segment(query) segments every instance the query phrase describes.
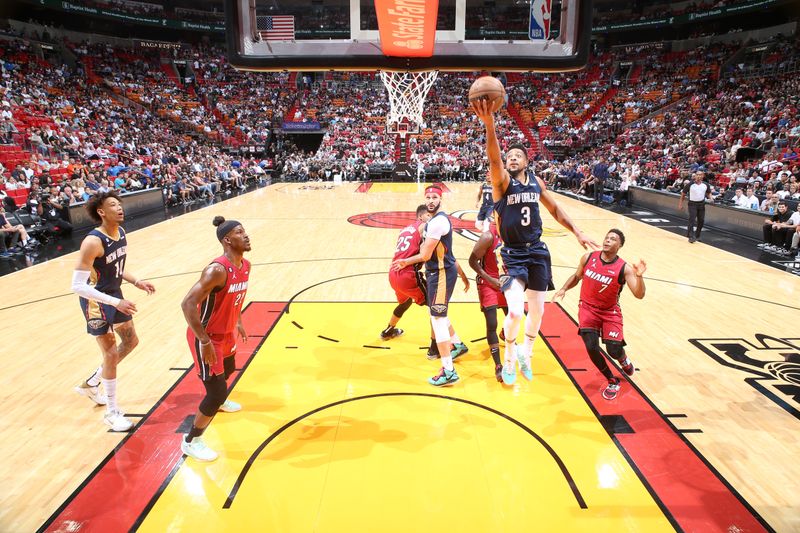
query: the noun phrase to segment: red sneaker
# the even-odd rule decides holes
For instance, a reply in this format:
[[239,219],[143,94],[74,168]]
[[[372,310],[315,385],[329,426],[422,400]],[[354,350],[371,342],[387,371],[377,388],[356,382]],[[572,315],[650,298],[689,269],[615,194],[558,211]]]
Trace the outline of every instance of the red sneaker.
[[612,400],[616,398],[620,389],[620,380],[617,378],[613,378],[608,381],[607,385],[602,392],[602,396],[607,400]]
[[621,364],[621,368],[624,373],[629,377],[633,375],[635,371],[635,369],[633,363],[629,360],[631,359],[627,359],[627,364]]

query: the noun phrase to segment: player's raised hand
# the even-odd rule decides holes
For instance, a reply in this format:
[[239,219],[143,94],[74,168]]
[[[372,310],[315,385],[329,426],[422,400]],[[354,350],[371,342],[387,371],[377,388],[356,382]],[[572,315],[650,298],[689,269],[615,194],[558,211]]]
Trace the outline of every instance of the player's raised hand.
[[491,124],[494,120],[494,116],[491,110],[492,102],[487,98],[479,98],[470,102],[473,110],[481,121],[485,124]]
[[144,291],[149,295],[152,295],[156,290],[153,284],[148,281],[141,280],[137,280],[134,286]]
[[634,265],[633,264],[634,272],[636,275],[641,277],[646,271],[647,270],[647,266],[644,260],[640,259],[638,263]]
[[125,299],[121,299],[117,305],[115,306],[117,310],[125,314],[132,316],[138,311],[134,303],[130,301]]
[[562,288],[555,292],[553,296],[551,302],[555,302],[558,300],[562,300],[566,293],[566,291]]
[[590,248],[593,250],[599,250],[600,246],[590,237],[581,231],[579,229],[575,234],[577,239],[581,245],[585,249]]

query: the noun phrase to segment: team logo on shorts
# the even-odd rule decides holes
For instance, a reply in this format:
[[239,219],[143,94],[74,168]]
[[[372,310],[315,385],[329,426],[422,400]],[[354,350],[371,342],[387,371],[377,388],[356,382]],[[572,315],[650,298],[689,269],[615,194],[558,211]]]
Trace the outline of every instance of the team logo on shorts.
[[94,329],[100,329],[106,326],[107,326],[107,322],[105,320],[99,319],[92,319],[87,322],[89,328]]
[[689,339],[691,343],[722,365],[742,371],[746,374],[744,381],[800,420],[800,338],[779,338],[763,334],[755,334],[755,342],[740,338],[706,339]]
[[434,304],[430,307],[433,312],[440,313],[446,313],[448,308],[447,305],[443,304]]

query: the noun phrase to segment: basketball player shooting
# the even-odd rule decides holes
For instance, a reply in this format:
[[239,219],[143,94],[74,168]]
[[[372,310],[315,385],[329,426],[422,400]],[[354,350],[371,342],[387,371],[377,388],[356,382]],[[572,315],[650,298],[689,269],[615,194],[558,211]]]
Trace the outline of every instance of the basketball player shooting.
[[[508,148],[504,165],[494,123],[495,99],[470,97],[472,107],[485,126],[488,158],[498,230],[504,244],[500,254],[509,275],[501,277],[501,286],[508,304],[508,313],[504,321],[505,349],[502,377],[504,384],[511,385],[516,381],[516,361],[518,357],[521,371],[525,379],[532,380],[531,356],[534,342],[539,330],[544,310],[546,291],[553,290],[550,253],[546,245],[540,240],[543,228],[539,210],[540,201],[558,223],[574,234],[582,247],[596,249],[598,245],[580,230],[546,190],[544,182],[528,170],[528,155],[523,145],[513,145]],[[526,296],[528,304],[528,313],[525,325],[525,339],[521,355],[516,353],[516,340],[523,314]]]

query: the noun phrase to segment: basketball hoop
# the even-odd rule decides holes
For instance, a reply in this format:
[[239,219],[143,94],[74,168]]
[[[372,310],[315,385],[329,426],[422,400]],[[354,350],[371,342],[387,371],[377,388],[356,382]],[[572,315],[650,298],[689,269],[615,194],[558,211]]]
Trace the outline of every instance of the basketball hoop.
[[[438,76],[438,71],[407,72],[381,71],[381,79],[389,94],[390,110],[387,116],[387,132],[401,134],[403,138],[408,134],[418,130],[423,121],[422,116],[425,100],[430,89]],[[404,131],[398,126],[404,123],[411,127]],[[392,125],[398,125],[396,131],[392,131]]]

